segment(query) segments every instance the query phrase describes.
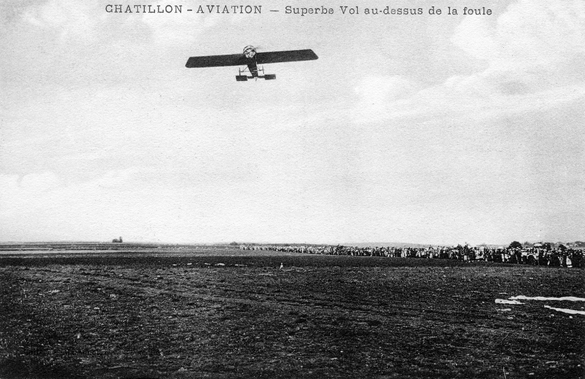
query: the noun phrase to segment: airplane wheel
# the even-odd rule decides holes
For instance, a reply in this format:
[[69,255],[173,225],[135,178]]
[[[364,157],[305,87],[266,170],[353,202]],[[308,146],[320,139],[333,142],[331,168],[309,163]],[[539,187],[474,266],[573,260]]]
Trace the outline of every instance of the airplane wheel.
[[237,75],[236,78],[237,81],[246,81],[248,80],[247,76],[243,75]]
[[265,75],[265,80],[274,80],[276,79],[276,75],[274,74],[267,74],[269,75]]

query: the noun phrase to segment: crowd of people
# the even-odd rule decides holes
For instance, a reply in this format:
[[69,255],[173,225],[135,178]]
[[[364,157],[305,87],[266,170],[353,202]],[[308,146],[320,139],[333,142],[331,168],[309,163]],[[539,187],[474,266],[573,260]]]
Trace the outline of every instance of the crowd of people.
[[585,262],[583,258],[583,250],[568,248],[562,245],[558,247],[544,246],[533,247],[494,247],[460,245],[452,247],[440,246],[416,247],[395,247],[373,246],[369,247],[321,245],[240,245],[241,250],[256,250],[313,254],[386,257],[405,258],[454,259],[469,261],[482,261],[504,263],[525,264],[558,267],[571,267],[580,268],[585,267]]

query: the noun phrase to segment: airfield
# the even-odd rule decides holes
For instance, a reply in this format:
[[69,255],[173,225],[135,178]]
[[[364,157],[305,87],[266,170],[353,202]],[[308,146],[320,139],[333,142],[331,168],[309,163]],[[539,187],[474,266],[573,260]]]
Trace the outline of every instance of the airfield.
[[231,245],[202,246],[107,244],[26,245],[0,248],[0,378],[410,378],[583,378],[585,370],[585,285],[583,269],[437,259],[335,256],[241,250]]

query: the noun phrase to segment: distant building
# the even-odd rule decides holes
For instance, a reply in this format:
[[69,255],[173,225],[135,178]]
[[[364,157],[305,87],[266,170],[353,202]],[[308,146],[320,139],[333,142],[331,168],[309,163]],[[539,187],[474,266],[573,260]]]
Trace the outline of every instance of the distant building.
[[114,239],[113,238],[112,243],[123,243],[123,240],[121,236],[120,235],[119,239]]

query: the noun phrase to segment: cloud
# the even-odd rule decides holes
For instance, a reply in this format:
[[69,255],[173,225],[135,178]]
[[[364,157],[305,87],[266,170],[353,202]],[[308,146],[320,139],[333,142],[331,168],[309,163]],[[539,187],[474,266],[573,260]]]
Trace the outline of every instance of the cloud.
[[61,40],[66,41],[72,39],[90,41],[95,41],[96,37],[95,28],[98,21],[93,16],[97,11],[96,6],[89,2],[81,2],[69,0],[50,0],[42,4],[38,4],[28,7],[22,14],[22,20],[31,25],[37,27],[58,32]]
[[573,83],[575,78],[583,78],[585,71],[582,64],[575,64],[585,59],[585,4],[580,1],[549,1],[541,0],[533,1],[521,0],[508,7],[507,11],[498,18],[496,23],[491,23],[482,18],[472,17],[465,18],[457,28],[451,40],[458,47],[474,58],[488,62],[488,68],[475,78],[493,84],[503,95],[512,88],[512,93],[523,87],[525,92],[534,92]]
[[387,105],[409,97],[416,93],[419,86],[413,81],[401,76],[365,76],[357,85],[354,90],[359,99],[356,105],[357,110],[354,114],[354,118],[357,123],[370,122],[383,119],[391,116],[393,109],[386,106]]
[[[179,46],[186,46],[193,45],[205,29],[212,27],[216,24],[217,20],[212,17],[190,12],[183,14],[154,14],[146,13],[140,16],[136,15],[133,17],[146,25],[150,28],[153,41],[157,46],[167,49]],[[158,5],[163,7],[169,3],[160,1],[152,4],[154,8]],[[182,12],[186,12],[185,5]]]
[[472,17],[465,18],[457,28],[452,38],[452,42],[473,57],[511,68],[520,65],[524,66],[549,64],[567,58],[566,54],[572,55],[585,53],[585,5],[579,1],[564,1],[556,0],[550,1],[538,0],[534,1],[520,0],[508,7],[507,11],[500,16],[494,26],[484,18]]
[[363,105],[377,107],[388,101],[393,101],[413,93],[416,86],[414,83],[406,78],[399,76],[367,76],[356,86],[355,91]]
[[39,193],[48,191],[60,185],[60,181],[58,177],[52,172],[43,172],[41,173],[35,173],[24,176],[21,180],[19,186],[26,192],[31,193]]
[[0,213],[3,217],[15,215],[24,210],[27,212],[43,206],[45,198],[50,195],[62,185],[61,181],[55,173],[48,171],[32,173],[19,177],[18,175],[0,174]]
[[497,20],[479,17],[465,17],[456,28],[450,42],[473,59],[484,62],[483,69],[468,74],[449,77],[441,83],[423,88],[410,78],[403,76],[368,76],[354,88],[359,100],[351,111],[357,122],[377,122],[405,117],[435,117],[448,119],[492,117],[538,111],[549,109],[568,103],[582,102],[585,95],[585,67],[582,63],[585,58],[585,3],[580,1],[542,0],[532,1],[520,0],[511,5]]
[[460,23],[451,39],[452,43],[459,47],[469,55],[477,59],[488,60],[493,57],[498,53],[498,47],[493,35],[493,31],[488,20],[484,18],[474,17],[467,17]]
[[[236,13],[227,15],[218,13],[208,12],[207,4],[202,6],[205,13],[199,13],[195,11],[199,5],[183,5],[183,13],[179,14],[153,14],[147,13],[140,17],[141,22],[147,25],[151,28],[154,43],[158,46],[166,49],[170,48],[187,46],[192,47],[202,34],[212,29],[239,24],[248,20],[253,16],[246,14],[240,14]],[[153,7],[160,5],[162,7],[168,5],[168,2],[162,1],[153,3]],[[192,8],[194,11],[190,12],[185,9]]]

